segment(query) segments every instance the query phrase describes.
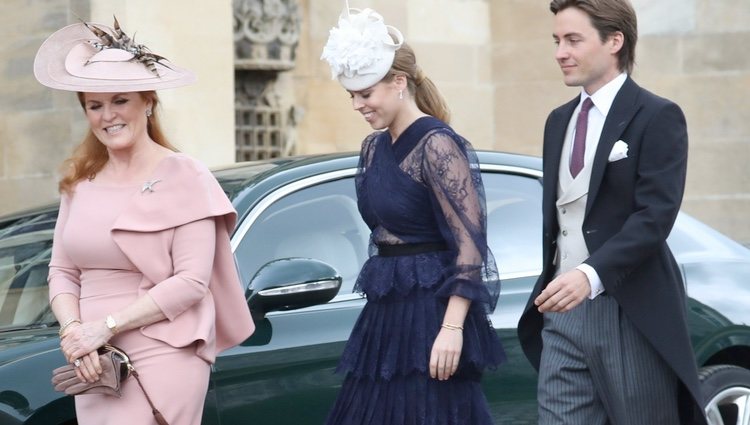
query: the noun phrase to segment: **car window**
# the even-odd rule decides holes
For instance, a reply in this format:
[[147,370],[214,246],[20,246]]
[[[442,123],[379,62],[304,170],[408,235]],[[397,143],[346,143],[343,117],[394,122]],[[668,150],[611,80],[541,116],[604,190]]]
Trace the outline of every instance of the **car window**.
[[278,200],[263,211],[239,244],[235,252],[243,283],[247,284],[262,266],[273,260],[296,257],[311,258],[322,261],[333,267],[343,278],[340,294],[351,293],[358,273],[368,256],[367,249],[370,231],[361,218],[358,211],[353,179],[345,178],[308,187],[290,194]]
[[483,179],[486,194],[488,225],[488,244],[494,255],[501,275],[539,274],[542,264],[542,213],[541,208],[542,188],[541,181],[537,178],[511,174],[484,172]]
[[[243,238],[235,252],[243,283],[247,284],[262,266],[273,260],[294,257],[313,258],[329,264],[341,274],[343,282],[340,294],[350,294],[359,271],[367,258],[367,248],[370,232],[358,213],[353,179],[345,178],[308,187],[281,198],[263,211]],[[541,184],[537,178],[508,174],[486,172],[483,176],[487,198],[488,224],[488,242],[498,263],[501,275],[524,273],[533,274],[541,270]]]
[[9,222],[0,224],[0,328],[24,326],[54,322],[54,318],[49,308],[47,278],[55,222],[57,211],[31,215]]
[[685,213],[679,213],[668,239],[668,243],[671,250],[678,262],[683,263],[699,261],[704,261],[708,258],[736,259],[742,261],[748,261],[748,251],[742,246],[719,232]]

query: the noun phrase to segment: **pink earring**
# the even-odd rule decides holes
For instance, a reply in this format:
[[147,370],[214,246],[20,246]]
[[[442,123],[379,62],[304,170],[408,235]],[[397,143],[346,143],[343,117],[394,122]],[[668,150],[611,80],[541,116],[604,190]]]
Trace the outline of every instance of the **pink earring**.
[[403,90],[400,90],[399,93],[399,99],[402,100],[403,100]]

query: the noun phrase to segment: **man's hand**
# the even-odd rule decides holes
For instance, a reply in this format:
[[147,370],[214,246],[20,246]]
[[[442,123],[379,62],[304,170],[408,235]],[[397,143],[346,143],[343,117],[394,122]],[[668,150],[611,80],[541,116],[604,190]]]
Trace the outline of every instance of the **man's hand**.
[[577,306],[586,298],[591,294],[591,288],[586,274],[577,269],[573,269],[553,279],[534,301],[534,303],[538,308],[539,312],[566,312],[571,310]]

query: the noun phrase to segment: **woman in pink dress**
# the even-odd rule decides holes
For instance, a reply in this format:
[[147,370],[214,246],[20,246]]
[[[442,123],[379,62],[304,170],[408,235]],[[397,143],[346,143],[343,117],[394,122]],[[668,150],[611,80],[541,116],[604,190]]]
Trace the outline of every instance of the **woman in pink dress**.
[[[200,424],[211,365],[217,353],[248,338],[254,329],[229,247],[229,233],[235,225],[236,212],[208,169],[199,162],[176,151],[161,132],[158,117],[158,99],[155,90],[181,86],[195,81],[193,74],[133,43],[115,22],[114,28],[84,23],[71,25],[52,34],[40,47],[34,65],[35,78],[48,87],[76,92],[90,127],[87,136],[64,165],[60,183],[61,203],[54,239],[49,278],[50,304],[61,326],[61,350],[81,381],[96,382],[102,371],[96,350],[107,342],[125,350],[138,371],[145,390],[170,425]],[[156,424],[143,392],[132,378],[123,382],[121,397],[88,394],[75,397],[78,424]]]

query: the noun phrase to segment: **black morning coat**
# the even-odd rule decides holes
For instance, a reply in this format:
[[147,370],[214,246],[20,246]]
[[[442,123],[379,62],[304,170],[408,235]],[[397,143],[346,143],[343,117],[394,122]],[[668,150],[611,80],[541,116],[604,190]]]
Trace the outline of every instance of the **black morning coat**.
[[[685,118],[678,105],[642,89],[629,76],[616,96],[606,119],[595,155],[582,231],[591,257],[584,261],[597,271],[608,296],[613,296],[627,317],[674,370],[682,384],[680,394],[680,415],[682,424],[707,424],[702,409],[704,401],[699,386],[696,365],[686,323],[686,295],[679,268],[666,242],[680,208],[686,177],[688,142]],[[553,278],[555,270],[553,263],[559,229],[556,208],[560,160],[566,129],[580,98],[576,99],[552,111],[545,125],[543,159],[543,269],[519,322],[518,333],[523,350],[534,367],[539,369],[542,346],[543,317],[532,302]],[[628,158],[610,163],[607,157],[618,139],[628,144]]]

